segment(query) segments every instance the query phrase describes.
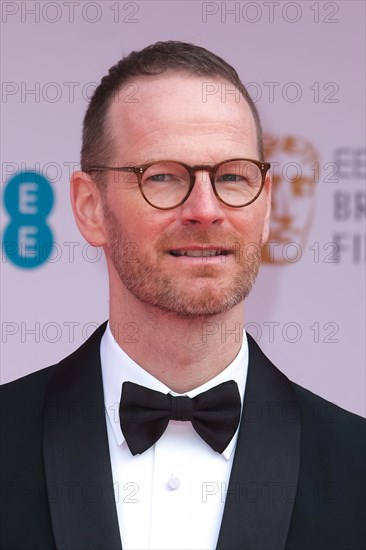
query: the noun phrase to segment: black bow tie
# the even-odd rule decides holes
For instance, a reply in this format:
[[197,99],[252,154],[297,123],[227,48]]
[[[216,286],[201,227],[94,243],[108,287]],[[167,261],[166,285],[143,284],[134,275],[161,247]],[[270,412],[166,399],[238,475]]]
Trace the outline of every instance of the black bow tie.
[[129,449],[133,455],[142,453],[153,445],[163,434],[170,420],[191,421],[192,425],[201,438],[217,452],[222,453],[230,442],[235,433],[239,423],[241,408],[241,401],[237,383],[231,380],[217,386],[192,398],[185,396],[174,396],[166,394],[129,382],[123,382],[119,413],[121,428]]

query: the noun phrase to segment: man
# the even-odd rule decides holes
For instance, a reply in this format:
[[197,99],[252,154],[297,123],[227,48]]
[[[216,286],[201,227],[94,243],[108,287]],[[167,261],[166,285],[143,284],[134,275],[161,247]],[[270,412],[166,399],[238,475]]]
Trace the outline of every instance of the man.
[[[362,419],[342,410],[288,381],[269,361],[250,337],[225,339],[211,326],[229,329],[243,322],[243,303],[255,279],[260,261],[259,250],[268,237],[271,184],[269,166],[263,159],[261,131],[258,113],[237,75],[227,63],[201,47],[166,41],[132,53],[109,71],[92,98],[84,123],[81,171],[74,173],[71,184],[72,207],[79,229],[88,242],[105,249],[110,285],[110,319],[79,350],[56,365],[5,386],[2,393],[6,458],[3,467],[3,547],[7,549],[43,549],[84,550],[144,549],[343,550],[364,548],[364,435]],[[239,94],[219,95],[203,96],[206,84],[235,87]],[[128,101],[132,84],[136,101]]]

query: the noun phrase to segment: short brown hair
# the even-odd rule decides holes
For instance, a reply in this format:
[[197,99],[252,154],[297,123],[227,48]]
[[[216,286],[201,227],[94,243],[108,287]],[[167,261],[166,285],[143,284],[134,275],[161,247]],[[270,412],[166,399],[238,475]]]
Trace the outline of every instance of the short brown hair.
[[[234,85],[240,92],[250,107],[255,122],[257,134],[257,143],[260,160],[264,160],[262,130],[259,115],[254,103],[234,68],[221,58],[204,48],[193,44],[176,41],[164,41],[151,45],[138,52],[134,51],[110,68],[108,75],[104,76],[93,94],[84,119],[81,158],[81,169],[86,172],[90,166],[110,163],[113,150],[113,141],[107,122],[108,110],[113,98],[122,86],[134,77],[159,75],[167,71],[184,71],[193,75],[209,77],[219,76]],[[99,173],[96,180],[100,185],[103,179]]]

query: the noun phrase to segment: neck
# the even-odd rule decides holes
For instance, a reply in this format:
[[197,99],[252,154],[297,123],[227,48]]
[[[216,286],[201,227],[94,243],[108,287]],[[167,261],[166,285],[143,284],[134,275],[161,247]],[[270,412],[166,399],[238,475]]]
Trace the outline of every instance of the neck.
[[112,333],[116,341],[129,356],[144,369],[177,393],[183,393],[199,386],[216,376],[228,366],[239,352],[242,342],[243,318],[243,305],[240,304],[224,314],[190,319],[182,318],[145,305],[140,302],[129,293],[123,292],[115,296],[111,291],[110,304],[110,324]]

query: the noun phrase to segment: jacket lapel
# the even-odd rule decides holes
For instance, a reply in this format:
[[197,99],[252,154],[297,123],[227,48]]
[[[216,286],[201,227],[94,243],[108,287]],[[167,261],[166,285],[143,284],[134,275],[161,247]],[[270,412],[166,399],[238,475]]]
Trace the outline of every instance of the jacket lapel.
[[285,548],[296,492],[299,471],[300,455],[300,413],[291,383],[265,356],[252,338],[248,334],[249,354],[249,365],[242,417],[218,543],[217,550],[233,549],[240,550],[281,550]]
[[73,548],[80,550],[121,550],[121,543],[114,494],[105,417],[99,346],[106,324],[103,324],[84,345],[57,366],[48,386],[43,415],[43,449],[47,489],[56,546],[58,550],[69,550]]

